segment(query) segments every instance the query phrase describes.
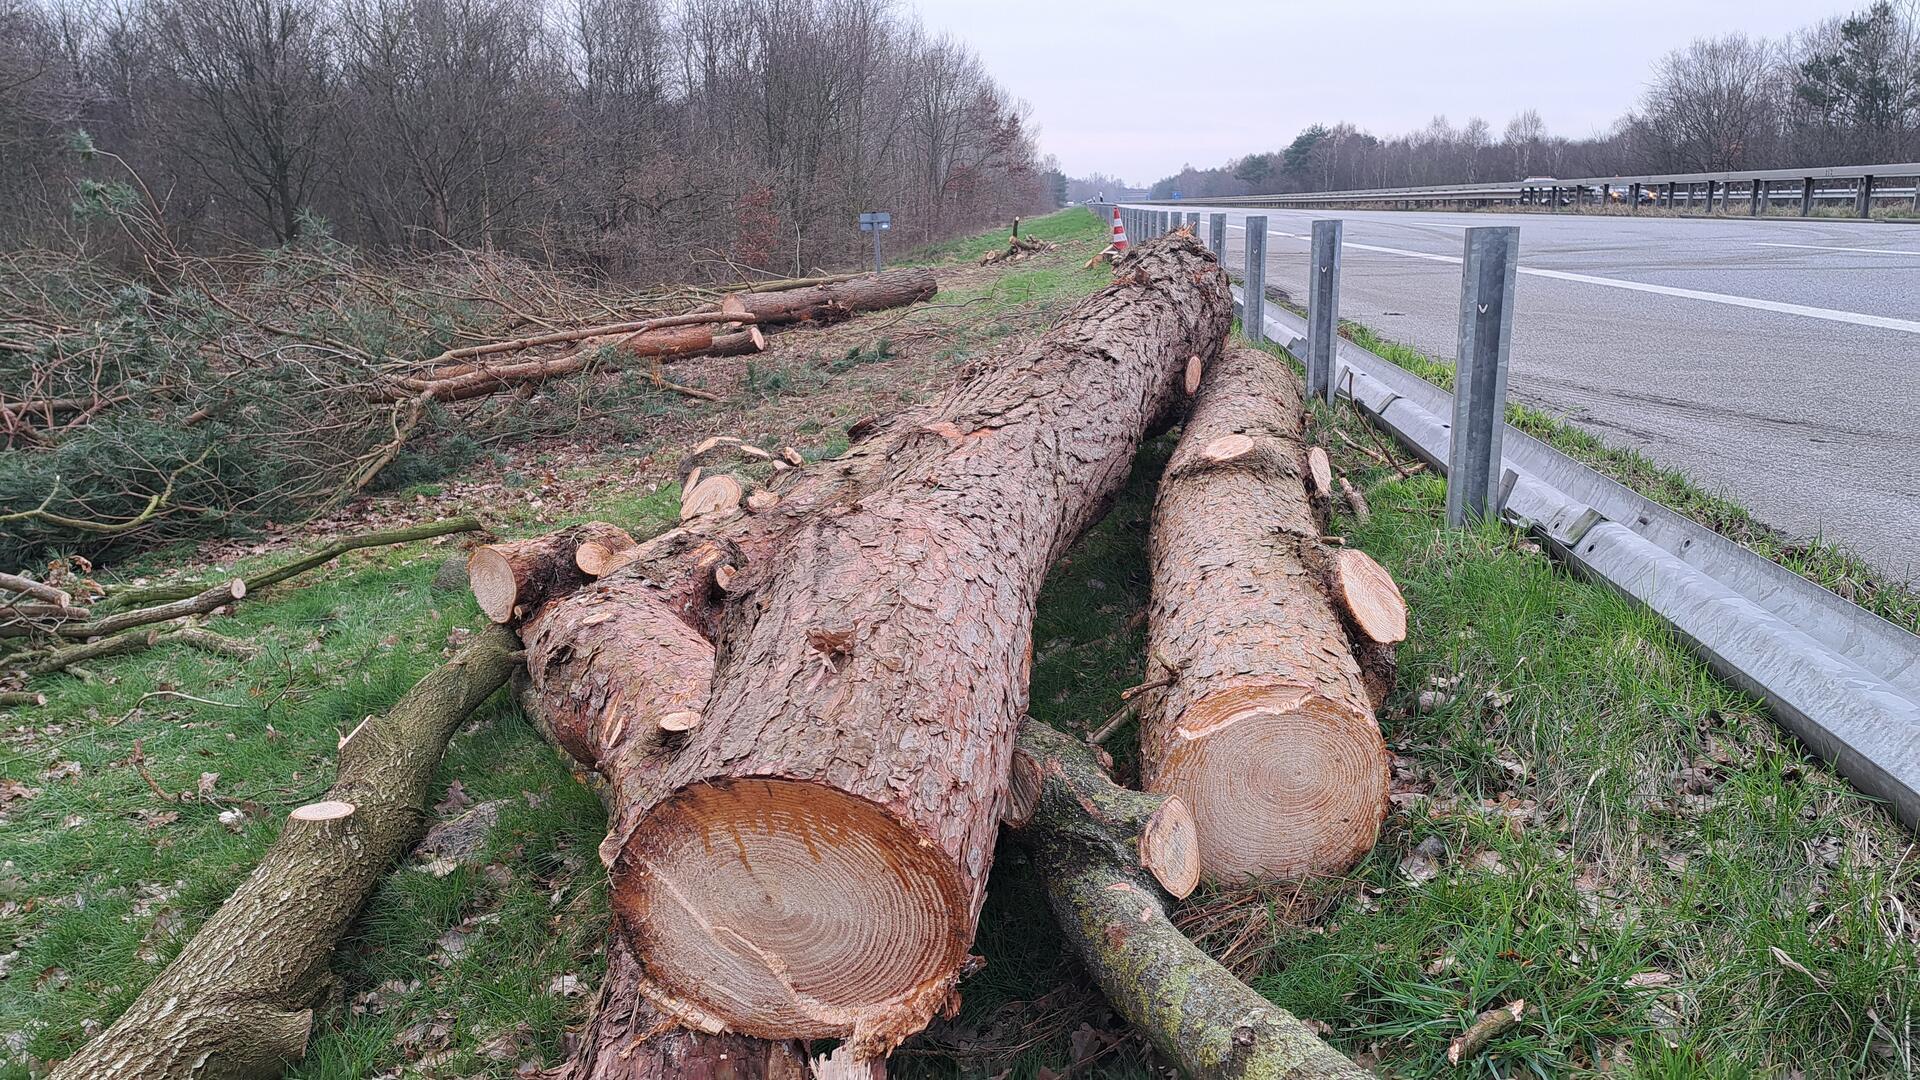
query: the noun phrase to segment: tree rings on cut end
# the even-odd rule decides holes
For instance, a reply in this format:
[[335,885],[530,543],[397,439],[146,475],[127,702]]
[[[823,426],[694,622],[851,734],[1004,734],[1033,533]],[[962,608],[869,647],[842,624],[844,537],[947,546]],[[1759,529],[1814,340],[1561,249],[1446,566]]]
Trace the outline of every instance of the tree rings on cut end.
[[494,623],[503,624],[511,620],[516,606],[518,585],[512,565],[505,555],[491,546],[481,546],[473,550],[468,559],[468,576],[471,590],[483,613]]
[[1298,880],[1343,872],[1372,847],[1388,806],[1388,754],[1374,718],[1303,687],[1253,687],[1225,690],[1195,703],[1181,716],[1175,744],[1152,779],[1151,790],[1179,797],[1191,811],[1198,830],[1200,864],[1206,877],[1229,884],[1253,880]]
[[338,820],[352,815],[356,808],[354,804],[342,801],[328,800],[300,806],[292,811],[289,816],[292,820],[313,822]]
[[713,475],[700,479],[683,492],[680,517],[683,522],[712,513],[731,510],[739,506],[744,490],[738,480],[728,475]]
[[1141,861],[1173,898],[1184,899],[1197,887],[1202,872],[1196,821],[1185,803],[1178,795],[1170,796],[1149,818],[1138,837]]
[[1234,460],[1244,456],[1251,452],[1255,446],[1254,439],[1244,434],[1235,433],[1222,436],[1208,443],[1202,453],[1206,460],[1217,463]]
[[1330,497],[1333,489],[1332,470],[1328,456],[1324,448],[1315,445],[1308,450],[1308,474],[1313,495],[1317,497]]
[[969,905],[956,869],[941,851],[875,804],[825,785],[753,777],[705,782],[686,787],[648,813],[633,831],[613,870],[613,902],[623,933],[662,991],[742,1033],[764,1038],[827,1038],[848,1036],[859,1021],[880,1021],[953,975],[966,954]]
[[1376,643],[1402,642],[1406,638],[1407,610],[1404,599],[1389,573],[1363,551],[1344,547],[1334,558],[1336,593],[1348,614],[1362,634]]
[[1190,357],[1185,369],[1184,382],[1185,393],[1189,396],[1196,394],[1201,384],[1204,366],[1200,357],[1196,354]]
[[233,578],[228,584],[227,592],[234,600],[243,599],[247,594],[247,585],[243,578]]
[[779,505],[781,498],[778,494],[770,490],[762,488],[754,491],[746,497],[746,504],[749,510],[758,513],[773,509]]

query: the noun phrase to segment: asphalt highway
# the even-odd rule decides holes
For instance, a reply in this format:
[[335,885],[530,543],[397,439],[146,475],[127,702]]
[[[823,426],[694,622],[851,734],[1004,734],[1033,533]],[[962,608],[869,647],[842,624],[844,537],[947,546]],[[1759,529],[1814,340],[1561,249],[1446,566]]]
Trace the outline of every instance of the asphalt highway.
[[[1453,358],[1457,332],[1461,251],[1466,227],[1518,225],[1522,250],[1510,375],[1513,397],[1567,419],[1614,445],[1632,447],[1747,506],[1759,519],[1796,536],[1838,539],[1895,577],[1920,581],[1920,225],[1796,219],[1767,221],[1528,214],[1264,210],[1269,222],[1267,283],[1303,301],[1311,221],[1335,216],[1345,221],[1339,314],[1432,355]],[[1245,269],[1243,210],[1230,209],[1226,264],[1237,274]],[[1181,212],[1222,210],[1195,203]]]

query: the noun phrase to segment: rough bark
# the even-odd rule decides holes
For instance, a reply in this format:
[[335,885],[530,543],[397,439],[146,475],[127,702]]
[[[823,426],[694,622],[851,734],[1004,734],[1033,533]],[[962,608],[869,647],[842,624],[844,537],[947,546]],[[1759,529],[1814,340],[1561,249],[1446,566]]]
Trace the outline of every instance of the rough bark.
[[545,601],[569,593],[590,579],[589,574],[580,564],[579,552],[583,545],[593,544],[602,549],[631,550],[635,545],[631,536],[618,526],[603,522],[589,522],[545,536],[480,546],[470,554],[467,568],[469,583],[482,610],[494,623],[507,624],[532,614]]
[[[529,635],[529,665],[560,743],[577,756],[594,751],[569,731],[596,724],[630,738],[675,713],[686,730],[649,747],[657,763],[595,763],[617,788],[608,842],[614,911],[658,1005],[692,1027],[773,1037],[850,1038],[856,1058],[879,1057],[949,1004],[979,911],[1027,684],[1034,599],[1046,570],[1095,518],[1125,478],[1144,432],[1179,403],[1187,358],[1216,355],[1230,319],[1224,274],[1193,241],[1172,238],[1141,247],[1118,267],[1115,286],[1081,304],[1036,345],[862,441],[841,459],[776,476],[777,506],[756,514],[710,515],[642,547],[628,567],[551,605]],[[680,678],[702,643],[717,648],[710,686]],[[616,617],[602,612],[650,609],[678,619]]]
[[1009,832],[1030,854],[1045,884],[1050,905],[1068,943],[1118,1012],[1188,1076],[1208,1080],[1305,1080],[1309,1078],[1359,1078],[1371,1075],[1323,1043],[1297,1018],[1271,1004],[1193,944],[1169,921],[1161,882],[1141,860],[1149,821],[1165,819],[1165,807],[1179,805],[1179,798],[1130,791],[1113,784],[1085,744],[1030,720],[1021,729],[1018,750],[1036,760],[1042,785],[1029,823]]
[[55,1080],[109,1077],[125,1080],[222,1080],[278,1076],[285,1065],[305,1053],[314,1009],[332,982],[328,958],[349,921],[392,862],[416,839],[427,816],[430,783],[451,735],[468,715],[505,682],[515,664],[511,634],[490,628],[477,634],[450,662],[425,677],[387,713],[363,723],[339,748],[338,778],[321,802],[297,809],[253,873],[199,930],[172,963],[111,1026],[53,1071]]
[[857,313],[903,306],[929,299],[937,292],[937,281],[932,271],[921,269],[903,269],[818,285],[771,292],[762,291],[731,294],[728,308],[743,313],[762,326],[802,322],[824,323],[842,320]]
[[640,968],[618,935],[609,935],[607,972],[572,1055],[566,1063],[546,1073],[546,1080],[812,1080],[803,1045],[792,1041],[767,1041],[739,1035],[696,1032],[681,1028],[647,1001],[639,989],[643,978]]
[[1299,380],[1282,362],[1253,349],[1235,348],[1209,369],[1161,482],[1151,525],[1150,655],[1163,667],[1147,674],[1170,679],[1142,701],[1140,733],[1145,786],[1186,799],[1199,822],[1202,863],[1209,878],[1226,881],[1297,879],[1342,872],[1372,847],[1388,805],[1389,760],[1361,669],[1330,589],[1328,558],[1316,526]]

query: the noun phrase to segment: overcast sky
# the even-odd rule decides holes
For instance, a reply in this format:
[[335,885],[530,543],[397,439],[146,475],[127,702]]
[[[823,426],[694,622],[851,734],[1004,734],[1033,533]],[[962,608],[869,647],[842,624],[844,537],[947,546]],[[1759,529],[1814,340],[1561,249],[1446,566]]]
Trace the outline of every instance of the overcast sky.
[[1626,0],[1599,4],[1558,0],[1321,0],[1267,4],[1253,0],[1096,0],[1078,5],[1049,0],[905,0],[933,31],[947,31],[970,42],[1002,85],[1031,105],[1043,152],[1055,154],[1069,176],[1101,171],[1140,185],[1173,173],[1185,163],[1205,167],[1248,152],[1277,149],[1310,123],[1348,121],[1379,135],[1402,133],[1444,113],[1455,125],[1481,115],[1499,132],[1514,111],[1535,107],[1555,135],[1581,136],[1604,130],[1640,96],[1655,60],[1696,37],[1739,31],[1772,38],[1866,4],[1869,0]]

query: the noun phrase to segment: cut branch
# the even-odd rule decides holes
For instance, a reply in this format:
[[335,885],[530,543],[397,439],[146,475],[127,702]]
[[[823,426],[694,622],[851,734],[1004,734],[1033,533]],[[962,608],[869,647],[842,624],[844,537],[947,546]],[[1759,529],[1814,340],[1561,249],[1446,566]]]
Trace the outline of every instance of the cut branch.
[[[483,530],[482,524],[471,516],[360,534],[333,541],[311,554],[282,565],[244,578],[247,593],[254,593],[310,570],[354,550],[400,544],[465,532]],[[99,606],[104,612],[168,602],[193,596],[205,587],[193,583],[173,583],[161,585],[113,591]]]
[[81,1080],[110,1076],[155,1080],[274,1077],[306,1050],[314,1010],[330,987],[329,957],[349,922],[394,859],[413,842],[427,817],[429,785],[451,735],[471,712],[504,683],[515,665],[511,635],[492,628],[479,633],[446,665],[427,675],[387,713],[369,722],[339,749],[338,778],[323,800],[292,812],[279,838],[247,879],[116,1021],[52,1072],[53,1080]]
[[1020,731],[1019,751],[1035,760],[1042,784],[1030,822],[1009,832],[1028,851],[1044,882],[1051,907],[1067,941],[1117,1011],[1188,1076],[1240,1080],[1335,1078],[1353,1080],[1371,1075],[1323,1043],[1301,1020],[1271,1004],[1188,940],[1168,919],[1164,891],[1171,882],[1176,898],[1194,886],[1193,822],[1178,798],[1129,791],[1113,784],[1085,744],[1030,720]]

